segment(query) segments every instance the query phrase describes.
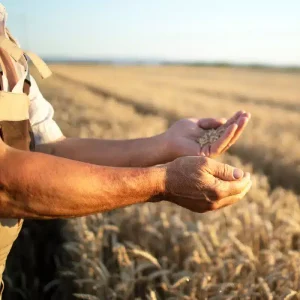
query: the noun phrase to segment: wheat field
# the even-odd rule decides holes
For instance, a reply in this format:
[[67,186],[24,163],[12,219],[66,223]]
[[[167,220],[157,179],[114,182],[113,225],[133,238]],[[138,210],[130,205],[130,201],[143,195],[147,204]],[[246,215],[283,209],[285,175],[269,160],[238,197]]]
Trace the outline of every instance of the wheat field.
[[168,66],[104,66],[82,65],[51,65],[55,75],[47,81],[38,81],[42,92],[55,108],[55,118],[66,136],[94,137],[108,139],[127,139],[150,136],[163,132],[176,120],[186,117],[227,117],[237,110],[243,109],[252,113],[252,119],[243,136],[220,160],[252,172],[254,185],[246,198],[237,204],[217,212],[197,214],[167,203],[133,206],[103,214],[69,220],[43,221],[27,221],[10,256],[4,279],[6,288],[4,299],[88,299],[92,300],[105,299],[147,299],[151,300],[176,299],[194,300],[199,299],[292,299],[300,299],[300,161],[299,157],[300,143],[300,73],[234,68]]

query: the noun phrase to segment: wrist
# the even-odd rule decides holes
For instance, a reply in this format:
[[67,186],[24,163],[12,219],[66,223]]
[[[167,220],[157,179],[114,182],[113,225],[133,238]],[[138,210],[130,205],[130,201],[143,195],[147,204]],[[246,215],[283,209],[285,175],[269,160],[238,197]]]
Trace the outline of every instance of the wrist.
[[167,133],[166,132],[159,135],[152,137],[152,143],[154,146],[154,150],[153,152],[156,157],[155,162],[156,160],[155,164],[163,164],[172,161],[176,158],[174,155],[172,147],[170,138],[169,138]]
[[152,189],[150,201],[153,202],[157,202],[163,200],[163,198],[166,192],[166,185],[167,169],[166,165],[158,165],[148,169],[150,182],[151,182]]

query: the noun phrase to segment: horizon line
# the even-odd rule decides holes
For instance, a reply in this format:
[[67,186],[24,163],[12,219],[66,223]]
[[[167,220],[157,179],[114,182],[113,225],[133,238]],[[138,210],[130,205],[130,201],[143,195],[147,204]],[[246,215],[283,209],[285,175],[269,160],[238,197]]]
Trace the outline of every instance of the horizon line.
[[237,62],[228,60],[192,60],[170,59],[144,58],[131,58],[127,57],[123,58],[93,58],[81,57],[59,56],[43,56],[44,60],[49,63],[94,63],[101,64],[134,65],[138,64],[153,65],[181,65],[200,66],[204,66],[243,67],[262,68],[289,69],[293,69],[297,70],[300,69],[300,64],[279,64],[273,63],[251,62]]

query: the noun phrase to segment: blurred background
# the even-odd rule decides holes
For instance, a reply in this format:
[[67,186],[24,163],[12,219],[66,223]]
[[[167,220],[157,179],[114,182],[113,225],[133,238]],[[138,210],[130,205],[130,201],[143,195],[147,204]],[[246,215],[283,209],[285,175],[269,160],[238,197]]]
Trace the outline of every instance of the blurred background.
[[188,117],[229,117],[240,108],[251,112],[252,119],[242,138],[220,160],[253,172],[254,185],[246,198],[238,204],[218,212],[199,215],[166,203],[134,206],[103,214],[70,220],[40,221],[27,221],[10,255],[5,275],[5,299],[209,299],[300,299],[300,211],[299,207],[300,179],[299,143],[300,133],[300,42],[299,1],[179,1],[91,1],[66,1],[11,0],[2,2],[9,12],[8,26],[23,48],[36,52],[48,62],[54,74],[51,79],[43,81],[34,73],[44,97],[55,107],[55,119],[66,136],[91,137],[109,139],[127,139],[151,136],[161,133],[178,119]]

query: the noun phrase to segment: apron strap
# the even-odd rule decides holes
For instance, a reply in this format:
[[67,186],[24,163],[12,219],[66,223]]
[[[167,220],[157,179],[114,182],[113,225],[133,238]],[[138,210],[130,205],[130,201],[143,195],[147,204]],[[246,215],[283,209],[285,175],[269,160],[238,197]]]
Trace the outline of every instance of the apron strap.
[[25,51],[26,56],[30,58],[30,59],[33,63],[43,79],[49,78],[52,74],[52,72],[45,62],[37,55],[31,52],[27,51]]
[[4,36],[1,36],[0,39],[0,47],[4,49],[17,63],[20,60],[23,55],[23,50],[19,48],[16,44],[11,41]]
[[37,55],[29,51],[24,51],[21,49],[14,43],[8,39],[4,36],[0,36],[0,47],[3,48],[17,63],[22,58],[25,53],[30,59],[33,63],[37,69],[43,79],[50,77],[52,74],[51,70],[49,68],[45,62]]

